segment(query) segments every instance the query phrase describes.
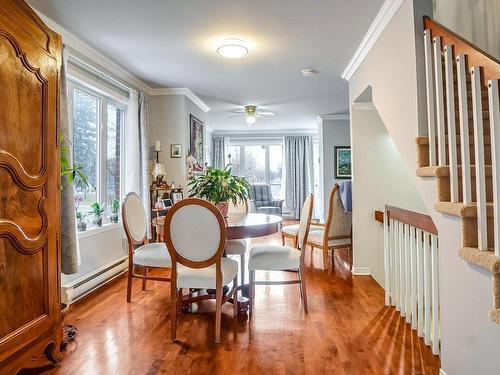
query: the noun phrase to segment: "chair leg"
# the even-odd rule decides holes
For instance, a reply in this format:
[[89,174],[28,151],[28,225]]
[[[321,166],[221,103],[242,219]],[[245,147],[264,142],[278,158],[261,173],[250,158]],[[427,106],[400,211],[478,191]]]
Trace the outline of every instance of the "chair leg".
[[[146,288],[147,279],[144,279],[142,281],[142,289],[143,291],[147,289]],[[148,273],[149,269],[148,267],[143,267],[145,268],[144,271],[144,276],[147,278],[148,277]]]
[[323,247],[323,270],[327,270],[328,268],[328,249],[327,247]]
[[132,281],[133,276],[134,266],[132,263],[129,263],[128,273],[127,284],[127,302],[131,302],[132,286]]
[[216,288],[216,303],[215,324],[215,343],[220,343],[221,321],[222,296],[222,287],[223,286],[219,285]]
[[292,244],[294,248],[297,248],[297,243],[298,239],[297,236],[294,236],[292,240]]
[[241,276],[240,281],[241,279],[241,284],[242,286],[245,282],[245,271],[246,267],[245,256],[247,254],[241,254],[241,258],[240,262],[241,272],[240,270]]
[[285,246],[285,236],[283,232],[281,233],[282,241],[282,245]]
[[249,315],[251,316],[253,313],[254,308],[255,290],[255,271],[249,271]]
[[299,274],[302,297],[303,304],[304,308],[304,310],[307,314],[308,310],[307,297],[306,283],[305,276],[303,272],[303,268],[301,267],[299,270]]
[[236,276],[233,282],[234,282],[233,302],[233,313],[235,318],[237,317],[238,313],[238,276]]
[[171,315],[170,319],[171,321],[171,337],[172,341],[176,341],[176,337],[177,315],[177,300],[178,302],[177,293],[177,289],[172,283],[171,292]]

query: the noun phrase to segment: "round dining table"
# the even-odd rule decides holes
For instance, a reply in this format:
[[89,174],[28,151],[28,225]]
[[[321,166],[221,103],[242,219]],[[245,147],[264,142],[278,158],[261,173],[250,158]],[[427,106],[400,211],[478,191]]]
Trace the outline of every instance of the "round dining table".
[[[258,213],[229,213],[225,219],[226,223],[226,237],[228,240],[233,239],[242,239],[262,237],[276,233],[280,230],[282,219],[280,216]],[[203,300],[215,298],[215,291],[210,290],[199,293],[193,297],[192,294],[183,299],[183,311],[186,312],[192,311],[192,305]],[[249,304],[248,300],[249,286],[247,283],[243,283],[237,287],[241,292],[237,300],[239,314],[246,314]],[[164,226],[165,216],[160,216],[152,219],[152,223],[156,230],[156,241],[163,241]],[[231,299],[230,302],[235,303]]]

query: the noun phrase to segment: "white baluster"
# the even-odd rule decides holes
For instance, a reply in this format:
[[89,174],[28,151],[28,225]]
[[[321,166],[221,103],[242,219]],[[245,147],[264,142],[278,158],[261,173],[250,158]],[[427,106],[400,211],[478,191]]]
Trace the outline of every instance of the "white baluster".
[[405,252],[405,248],[406,240],[405,242],[406,229],[404,223],[400,223],[401,228],[400,239],[400,247],[401,251],[400,252],[400,296],[401,316],[404,317],[406,316],[406,298],[405,277],[405,260],[406,256]]
[[470,155],[469,124],[467,92],[466,77],[466,57],[460,54],[457,58],[458,93],[459,103],[460,137],[461,143],[461,154],[463,198],[463,204],[469,204],[472,202],[472,190],[470,162]]
[[432,305],[431,296],[431,255],[430,236],[424,231],[424,324],[425,328],[424,335],[424,341],[426,345],[430,345],[431,321],[431,303]]
[[481,75],[479,67],[473,67],[471,71],[472,89],[473,116],[474,132],[475,156],[475,168],[476,190],[477,212],[478,240],[478,248],[481,250],[487,250],[487,227],[486,204],[486,188],[484,154],[484,134],[482,109],[481,86]]
[[432,242],[431,250],[432,272],[432,339],[432,350],[433,354],[438,355],[439,353],[439,332],[440,328],[439,311],[439,278],[438,247],[438,238],[435,236],[431,236]]
[[493,188],[494,225],[494,250],[496,256],[500,256],[500,186],[499,188],[500,180],[500,115],[499,80],[491,80],[488,82],[490,122],[491,142],[492,164]]
[[442,166],[446,164],[446,129],[444,111],[444,102],[443,79],[442,65],[441,44],[441,37],[434,37],[434,62],[435,82],[436,114],[437,130],[438,152],[438,165]]
[[390,305],[390,286],[391,288],[390,281],[390,245],[389,222],[387,212],[386,210],[384,213],[384,224],[383,222],[384,228],[384,275],[385,303],[386,307]]
[[411,251],[410,249],[411,257],[411,313],[412,329],[417,330],[417,297],[418,293],[417,284],[417,241],[418,241],[417,234],[417,229],[412,227],[411,232]]
[[400,254],[400,224],[398,221],[394,221],[395,227],[395,242],[394,240],[395,247],[394,270],[395,288],[395,302],[396,310],[400,312],[400,287],[399,276]]
[[428,125],[429,149],[429,166],[436,166],[436,141],[435,110],[434,76],[433,69],[433,49],[431,39],[431,30],[425,30],[424,35],[425,64],[426,72],[426,81],[427,103]]
[[[457,162],[457,149],[456,130],[455,107],[454,75],[453,68],[453,45],[448,45],[444,47],[445,61],[445,66],[447,109],[448,144],[449,165],[450,171],[450,184],[451,202],[459,202],[459,188]],[[468,144],[464,146],[468,148]]]
[[426,236],[422,230],[418,230],[417,233],[417,288],[418,292],[417,297],[417,306],[418,310],[417,314],[418,324],[418,334],[420,337],[424,337],[424,327],[425,323],[424,318],[424,293],[425,289],[424,284],[425,277],[424,276],[424,254],[425,248],[424,244]]
[[405,299],[406,305],[405,303],[406,322],[409,323],[411,322],[411,295],[412,297],[411,290],[411,234],[412,228],[410,225],[406,225],[405,240]]

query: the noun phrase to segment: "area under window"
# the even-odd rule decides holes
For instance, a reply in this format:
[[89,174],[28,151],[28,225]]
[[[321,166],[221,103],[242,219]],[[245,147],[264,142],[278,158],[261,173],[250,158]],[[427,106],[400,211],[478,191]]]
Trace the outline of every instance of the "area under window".
[[75,196],[81,199],[79,211],[83,213],[90,212],[92,203],[97,202],[105,208],[106,214],[105,223],[111,211],[114,199],[121,200],[123,162],[122,158],[123,136],[126,107],[118,100],[88,88],[75,83],[70,83],[70,95],[73,123],[73,155],[74,163],[81,164],[88,178],[88,186],[75,185]]
[[232,144],[227,148],[227,153],[233,166],[233,173],[237,175],[246,177],[251,185],[261,183],[270,185],[273,198],[278,199],[283,199],[284,193],[282,190],[283,166],[283,145],[278,143],[248,144],[241,143],[237,144]]

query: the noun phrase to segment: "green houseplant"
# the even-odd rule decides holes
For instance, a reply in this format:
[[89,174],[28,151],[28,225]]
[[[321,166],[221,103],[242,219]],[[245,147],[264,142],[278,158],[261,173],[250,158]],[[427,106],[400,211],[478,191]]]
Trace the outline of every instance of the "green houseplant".
[[94,216],[94,220],[93,222],[95,226],[101,227],[102,225],[102,215],[105,210],[103,206],[102,206],[97,202],[96,202],[91,205],[91,209]]
[[120,201],[116,198],[114,198],[112,202],[111,213],[110,218],[110,222],[115,223],[119,222],[118,221],[118,215],[120,207]]
[[190,191],[190,197],[196,197],[205,199],[211,202],[217,206],[224,216],[227,216],[229,201],[236,205],[240,201],[244,201],[248,198],[249,184],[246,178],[233,175],[230,163],[223,169],[219,169],[210,167],[201,175],[197,177],[188,184]]

